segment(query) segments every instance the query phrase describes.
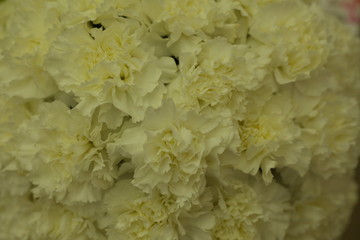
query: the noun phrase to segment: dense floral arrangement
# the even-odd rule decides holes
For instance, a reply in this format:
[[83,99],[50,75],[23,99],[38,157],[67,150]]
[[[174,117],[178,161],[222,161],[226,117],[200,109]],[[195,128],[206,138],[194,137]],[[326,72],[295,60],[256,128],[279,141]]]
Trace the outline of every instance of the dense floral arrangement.
[[0,239],[62,239],[125,239],[191,239],[196,240],[217,239],[310,240],[335,239],[341,234],[356,199],[356,187],[352,177],[359,153],[360,100],[359,41],[343,26],[323,11],[317,1],[300,0],[10,0],[0,1]]

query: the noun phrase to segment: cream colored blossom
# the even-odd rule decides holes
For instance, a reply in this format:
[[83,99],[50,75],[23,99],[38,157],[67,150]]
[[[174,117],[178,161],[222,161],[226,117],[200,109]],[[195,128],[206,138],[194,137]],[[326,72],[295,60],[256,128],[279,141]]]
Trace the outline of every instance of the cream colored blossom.
[[[338,92],[343,91],[349,96],[359,97],[358,92],[360,88],[360,84],[358,80],[360,77],[360,72],[357,68],[360,63],[359,55],[360,53],[360,49],[357,47],[360,43],[358,38],[354,38],[354,35],[344,26],[340,23],[332,16],[328,16],[328,21],[330,22],[329,27],[332,33],[333,45],[327,60],[324,64],[324,66],[313,71],[310,77],[304,81],[296,82],[296,88],[304,95],[309,97],[318,97],[327,90],[335,91]],[[350,71],[347,69],[354,69],[354,71]]]
[[[146,29],[142,24],[135,20],[131,19],[118,19],[108,25],[104,24],[104,28],[90,28],[83,24],[77,26],[63,32],[53,46],[47,63],[47,68],[61,89],[67,92],[73,92],[76,96],[80,97],[79,109],[85,114],[90,114],[98,105],[106,103],[111,103],[117,108],[132,117],[135,122],[143,119],[145,111],[149,107],[159,107],[165,90],[163,85],[159,81],[162,72],[158,65],[158,61],[153,55],[152,49],[144,49],[142,46],[142,39],[147,36]],[[74,59],[75,63],[66,59]],[[62,66],[60,70],[59,64]]]
[[135,19],[140,22],[150,27],[150,23],[149,19],[145,14],[146,9],[143,4],[146,4],[146,1],[138,0],[124,0],[120,1],[116,0],[101,0],[102,2],[98,9],[98,20],[102,22],[111,22],[116,18],[128,18]]
[[16,148],[17,146],[13,144],[13,140],[16,135],[15,129],[18,129],[23,122],[27,121],[35,114],[40,103],[38,100],[26,100],[15,97],[0,96],[0,107],[1,111],[0,122],[0,196],[6,197],[8,195],[21,195],[25,193],[29,190],[31,184],[25,173],[19,169],[19,167],[10,151],[17,149]]
[[0,239],[24,239],[28,238],[32,229],[29,225],[29,220],[28,216],[33,213],[34,209],[31,202],[28,197],[19,196],[1,195],[0,200],[0,212],[1,210],[0,219]]
[[169,44],[175,42],[183,34],[188,36],[194,34],[200,34],[201,28],[205,27],[209,23],[209,19],[216,8],[215,2],[210,0],[201,0],[197,1],[185,0],[176,0],[172,1],[160,0],[149,0],[144,2],[145,12],[150,18],[153,22],[158,23],[162,22],[165,24],[165,28],[170,34],[169,38],[170,38]]
[[[221,105],[225,106],[230,103],[234,95],[234,99],[238,95],[243,95],[243,91],[254,89],[261,85],[266,73],[266,69],[267,65],[270,61],[270,51],[265,47],[259,47],[256,52],[246,45],[233,45],[227,42],[227,40],[219,37],[209,41],[201,45],[201,49],[196,57],[191,52],[180,54],[180,68],[181,77],[171,83],[169,87],[169,95],[173,97],[178,105],[200,109],[209,106]],[[217,50],[222,48],[222,52]],[[180,94],[184,92],[187,94]]]
[[279,185],[275,183],[267,186],[260,182],[246,177],[240,173],[230,169],[222,169],[222,175],[220,175],[218,181],[223,183],[214,185],[217,192],[218,198],[214,211],[217,219],[217,223],[213,230],[213,236],[217,239],[271,239],[283,239],[284,233],[288,226],[289,195],[287,191]]
[[357,140],[359,133],[359,126],[360,120],[359,107],[355,99],[340,95],[340,94],[329,93],[324,95],[318,103],[304,116],[298,119],[299,123],[302,127],[302,137],[311,150],[312,157],[311,166],[311,171],[319,174],[325,177],[328,177],[334,174],[344,173],[356,166],[358,150]]
[[358,67],[360,64],[360,48],[358,47],[360,44],[360,39],[355,37],[353,33],[335,19],[330,17],[329,16],[329,21],[332,24],[329,24],[334,35],[334,44],[333,51],[330,52],[329,60],[325,63],[324,70],[320,73],[329,81],[337,81],[332,87],[333,90],[338,91],[343,91],[349,96],[353,96],[359,100],[360,100],[360,96],[358,93],[360,90],[360,70]]
[[283,84],[294,81],[298,79],[308,78],[311,71],[323,65],[328,56],[332,46],[330,37],[327,26],[324,22],[324,16],[320,9],[313,5],[309,7],[303,3],[298,1],[291,2],[287,1],[270,4],[261,10],[250,19],[250,35],[263,43],[274,47],[275,51],[272,57],[272,63],[275,68],[275,76],[278,83]]
[[6,94],[10,96],[18,96],[32,98],[40,98],[47,97],[54,93],[57,88],[53,80],[47,72],[43,68],[43,63],[48,51],[50,45],[58,33],[60,29],[58,28],[60,23],[58,19],[59,13],[56,4],[49,4],[44,0],[31,0],[24,4],[20,1],[11,1],[16,8],[16,14],[12,14],[5,22],[6,26],[6,32],[4,37],[0,37],[0,44],[2,47],[0,53],[0,78],[1,94]]
[[[9,97],[0,95],[0,108],[2,113],[0,117],[0,132],[1,136],[0,141],[0,146],[3,146],[13,138],[15,134],[14,129],[16,129],[25,121],[30,119],[37,111],[40,101],[36,100],[26,100],[16,97]],[[13,110],[16,109],[16,111]]]
[[214,212],[217,217],[217,224],[213,231],[214,235],[217,239],[238,239],[240,235],[244,239],[259,239],[255,224],[258,220],[262,214],[261,206],[257,203],[257,199],[253,192],[245,187],[245,189],[238,189],[232,192],[226,193],[228,195],[222,195],[225,193],[220,193],[218,205]]
[[297,174],[291,171],[284,171],[283,176],[287,185],[292,193],[294,203],[294,207],[291,213],[291,219],[289,228],[285,239],[292,239],[296,240],[305,239],[314,240],[337,239],[342,233],[357,199],[356,191],[356,187],[351,175],[343,175],[333,176],[326,180],[320,177],[310,173],[301,179]]
[[68,28],[70,28],[77,25],[78,24],[85,23],[88,21],[95,19],[98,14],[100,10],[101,4],[105,1],[103,0],[80,0],[76,1],[66,0],[61,0],[63,1],[59,1],[61,5],[58,7],[62,12],[62,23]]
[[207,165],[205,159],[206,155],[221,153],[231,141],[234,135],[233,128],[230,121],[223,118],[221,123],[219,118],[212,119],[200,116],[194,112],[185,112],[177,110],[172,102],[166,102],[164,106],[158,110],[148,112],[141,126],[125,130],[120,140],[116,141],[116,145],[131,156],[135,166],[134,179],[132,183],[148,193],[157,188],[163,194],[175,195],[180,202],[193,198],[205,188],[205,171]]
[[0,228],[0,239],[37,239],[41,240],[50,239],[58,240],[63,239],[73,239],[77,240],[86,239],[102,240],[106,239],[103,233],[95,226],[94,216],[90,215],[84,215],[48,200],[33,200],[31,194],[26,194],[28,195],[12,197],[6,196],[0,198],[0,208],[1,212],[0,219],[1,223]]
[[[6,36],[7,26],[6,27],[7,20],[14,12],[14,5],[10,3],[8,2],[10,1],[0,1],[0,8],[2,13],[0,16],[0,39],[4,38]],[[0,52],[3,50],[1,47]]]
[[128,181],[119,181],[116,185],[105,197],[105,203],[108,209],[109,215],[107,220],[108,224],[109,239],[154,239],[158,236],[161,236],[165,239],[176,239],[176,230],[168,220],[170,212],[169,210],[175,211],[177,209],[166,209],[167,205],[166,199],[163,200],[158,198],[153,200],[146,197],[146,195],[140,190],[135,187]]
[[[107,239],[105,235],[98,227],[95,223],[96,216],[82,215],[63,206],[50,201],[42,201],[40,200],[35,203],[33,207],[34,209],[31,213],[31,215],[27,217],[29,226],[32,230],[30,235],[32,239],[70,239],[79,240],[84,239],[99,240],[103,240]],[[100,206],[92,206],[96,208]]]
[[59,102],[52,103],[44,103],[40,108],[38,114],[34,116],[28,121],[23,123],[19,130],[19,134],[14,139],[13,144],[17,145],[12,154],[17,158],[22,169],[28,173],[29,178],[34,186],[33,193],[38,196],[53,198],[59,201],[64,200],[64,202],[92,202],[101,200],[101,191],[111,186],[116,176],[116,162],[108,158],[106,151],[106,143],[111,140],[112,136],[101,136],[101,125],[91,125],[91,119],[82,116],[75,110],[70,110],[63,104]]
[[287,166],[295,169],[301,174],[305,174],[308,169],[310,162],[310,158],[309,151],[301,138],[301,129],[293,120],[295,113],[291,101],[291,96],[285,91],[264,99],[257,103],[249,99],[244,121],[239,122],[238,131],[241,140],[235,152],[227,151],[219,158],[223,165],[230,165],[246,173],[254,175],[260,171],[266,182],[271,182],[273,176],[270,169]]
[[203,202],[203,206],[199,205],[191,206],[182,209],[176,204],[176,200],[160,194],[155,191],[149,195],[146,194],[132,185],[129,180],[122,180],[117,183],[115,187],[108,192],[105,197],[105,203],[109,213],[107,217],[102,220],[105,225],[109,235],[109,239],[158,239],[160,235],[164,240],[181,239],[191,239],[199,237],[202,239],[211,239],[207,231],[214,225],[214,219],[212,215],[209,211],[209,205]]
[[246,16],[253,16],[257,14],[258,14],[258,12],[267,6],[267,5],[278,2],[280,2],[283,0],[231,0],[231,2],[234,8],[240,10],[243,15]]
[[233,44],[238,43],[243,43],[246,41],[248,30],[248,22],[246,17],[238,13],[238,8],[233,5],[232,1],[223,0],[215,1],[215,5],[216,11],[212,12],[211,18],[209,19],[209,23],[204,29],[207,35],[211,37],[211,38],[220,37],[226,38],[229,42]]

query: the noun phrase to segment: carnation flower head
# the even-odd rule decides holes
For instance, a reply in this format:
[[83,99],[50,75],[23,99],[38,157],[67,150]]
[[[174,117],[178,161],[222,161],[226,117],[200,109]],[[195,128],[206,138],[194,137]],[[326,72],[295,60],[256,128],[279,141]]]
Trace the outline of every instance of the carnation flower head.
[[280,1],[277,3],[270,4],[260,10],[252,19],[250,23],[250,35],[256,39],[275,48],[272,64],[275,69],[274,73],[277,81],[282,84],[304,78],[308,78],[311,71],[321,66],[325,61],[329,53],[329,49],[331,46],[331,39],[321,16],[317,16],[320,14],[314,6],[309,7],[299,1],[292,3],[285,1]]
[[157,110],[148,112],[146,117],[140,126],[125,130],[122,137],[114,145],[115,148],[119,148],[126,153],[133,156],[132,160],[135,166],[134,177],[133,183],[140,188],[149,193],[155,188],[159,190],[162,194],[175,195],[180,203],[195,197],[197,192],[202,191],[205,185],[205,175],[206,163],[205,158],[207,155],[220,153],[223,151],[223,145],[231,141],[234,135],[229,121],[219,122],[220,119],[210,119],[201,116],[192,111],[188,112],[177,111],[173,102],[170,101],[165,103],[163,107]]
[[[0,118],[0,170],[2,174],[0,175],[1,181],[0,192],[0,196],[7,197],[7,195],[21,195],[25,193],[30,189],[31,183],[29,180],[21,170],[14,157],[11,153],[13,150],[17,151],[16,145],[14,145],[14,138],[16,138],[16,134],[13,130],[19,128],[23,122],[28,121],[37,111],[40,101],[35,99],[27,100],[16,97],[1,96],[0,99],[0,109],[2,110],[2,114]],[[16,111],[12,111],[13,109],[17,109]]]
[[342,174],[333,176],[325,180],[323,177],[310,173],[302,178],[291,170],[287,169],[282,174],[285,181],[293,197],[294,206],[290,214],[290,223],[289,230],[286,237],[292,239],[334,239],[341,236],[345,226],[343,223],[348,221],[351,213],[351,208],[338,207],[341,206],[354,206],[357,200],[356,191],[356,185],[352,179],[352,176]]
[[[196,204],[179,207],[174,198],[163,195],[156,191],[149,195],[147,195],[142,191],[133,186],[130,181],[122,180],[117,183],[105,196],[105,204],[108,209],[109,215],[102,219],[103,224],[110,224],[109,229],[109,239],[122,239],[134,238],[139,239],[155,239],[161,236],[165,239],[186,239],[190,237],[201,237],[201,239],[211,239],[208,231],[214,226],[214,217],[209,210],[211,206],[211,195],[205,194],[201,197],[201,201]],[[190,206],[192,211],[189,212]]]
[[[21,126],[18,136],[14,138],[13,143],[21,145],[20,150],[12,153],[17,160],[22,169],[27,172],[32,183],[36,186],[32,190],[36,196],[45,196],[56,199],[56,201],[93,202],[101,199],[101,190],[110,186],[116,177],[115,162],[108,158],[106,151],[106,143],[111,140],[111,136],[101,136],[101,125],[91,126],[91,119],[80,115],[76,109],[70,110],[61,102],[55,101],[55,102],[42,104],[39,108],[39,112]],[[50,110],[53,114],[48,114]]]
[[177,1],[155,0],[146,1],[144,8],[146,8],[145,12],[150,18],[153,22],[158,23],[164,23],[164,27],[166,31],[171,32],[171,36],[169,36],[169,45],[176,41],[183,34],[189,36],[198,33],[203,28],[208,25],[209,20],[214,12],[216,4],[214,1],[208,0],[190,1],[192,0]]
[[[258,88],[261,84],[266,74],[266,69],[270,60],[269,56],[271,51],[268,47],[259,48],[254,51],[247,45],[232,45],[224,37],[217,37],[201,45],[198,56],[188,53],[180,54],[179,59],[183,64],[180,65],[180,69],[181,77],[172,82],[169,87],[170,92],[169,95],[174,96],[174,101],[178,104],[188,107],[202,110],[208,106],[213,107],[219,105],[223,107],[228,107],[233,98],[238,95],[243,96],[245,90],[250,90]],[[179,92],[186,92],[188,95],[179,94]],[[218,51],[219,48],[223,48],[221,52]]]
[[[12,96],[31,98],[41,98],[48,97],[57,91],[57,87],[47,71],[44,71],[43,65],[51,43],[55,38],[59,31],[59,23],[58,19],[59,13],[57,4],[47,4],[47,1],[41,0],[34,0],[28,1],[26,5],[21,4],[21,1],[16,0],[11,3],[7,3],[8,1],[1,3],[1,11],[4,6],[5,16],[7,11],[12,12],[20,12],[23,14],[13,14],[4,20],[4,28],[6,32],[3,37],[0,37],[0,44],[7,47],[0,49],[0,78],[1,94]],[[12,8],[16,5],[16,10]]]
[[216,204],[214,208],[214,212],[216,217],[216,225],[212,230],[215,237],[221,239],[280,239],[284,237],[283,229],[287,229],[289,216],[289,204],[287,203],[289,199],[289,194],[286,189],[276,183],[273,183],[267,186],[262,182],[257,180],[247,178],[247,176],[230,168],[222,168],[221,175],[211,179],[210,186],[214,188],[217,196]]
[[[66,92],[72,92],[80,99],[79,108],[84,114],[88,115],[94,111],[96,107],[104,103],[111,103],[118,109],[131,116],[136,121],[141,121],[148,106],[156,107],[160,105],[165,88],[159,81],[161,70],[159,66],[159,60],[153,56],[153,50],[142,47],[142,40],[147,34],[145,26],[136,20],[119,17],[109,24],[102,25],[96,21],[78,25],[62,33],[54,44],[54,48],[51,49],[49,59],[46,65],[48,70],[57,82],[60,89]],[[69,62],[60,69],[56,66],[66,59],[76,59],[76,64]]]

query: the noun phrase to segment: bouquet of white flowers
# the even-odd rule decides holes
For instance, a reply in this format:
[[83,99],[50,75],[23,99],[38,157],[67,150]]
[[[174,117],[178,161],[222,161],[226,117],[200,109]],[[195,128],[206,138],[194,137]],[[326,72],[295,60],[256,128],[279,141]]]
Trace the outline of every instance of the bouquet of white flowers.
[[4,0],[0,4],[0,239],[67,240],[103,239],[196,240],[218,239],[229,240],[336,240],[341,234],[356,200],[356,187],[353,176],[359,154],[360,131],[360,41],[344,26],[323,11],[317,1],[301,0]]

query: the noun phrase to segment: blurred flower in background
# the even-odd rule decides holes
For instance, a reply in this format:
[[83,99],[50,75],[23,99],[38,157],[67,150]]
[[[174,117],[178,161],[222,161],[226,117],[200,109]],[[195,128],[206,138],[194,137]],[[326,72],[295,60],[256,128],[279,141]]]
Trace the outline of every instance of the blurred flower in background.
[[360,0],[320,0],[321,4],[323,5],[326,10],[333,14],[346,23],[355,33],[359,35],[360,33]]

